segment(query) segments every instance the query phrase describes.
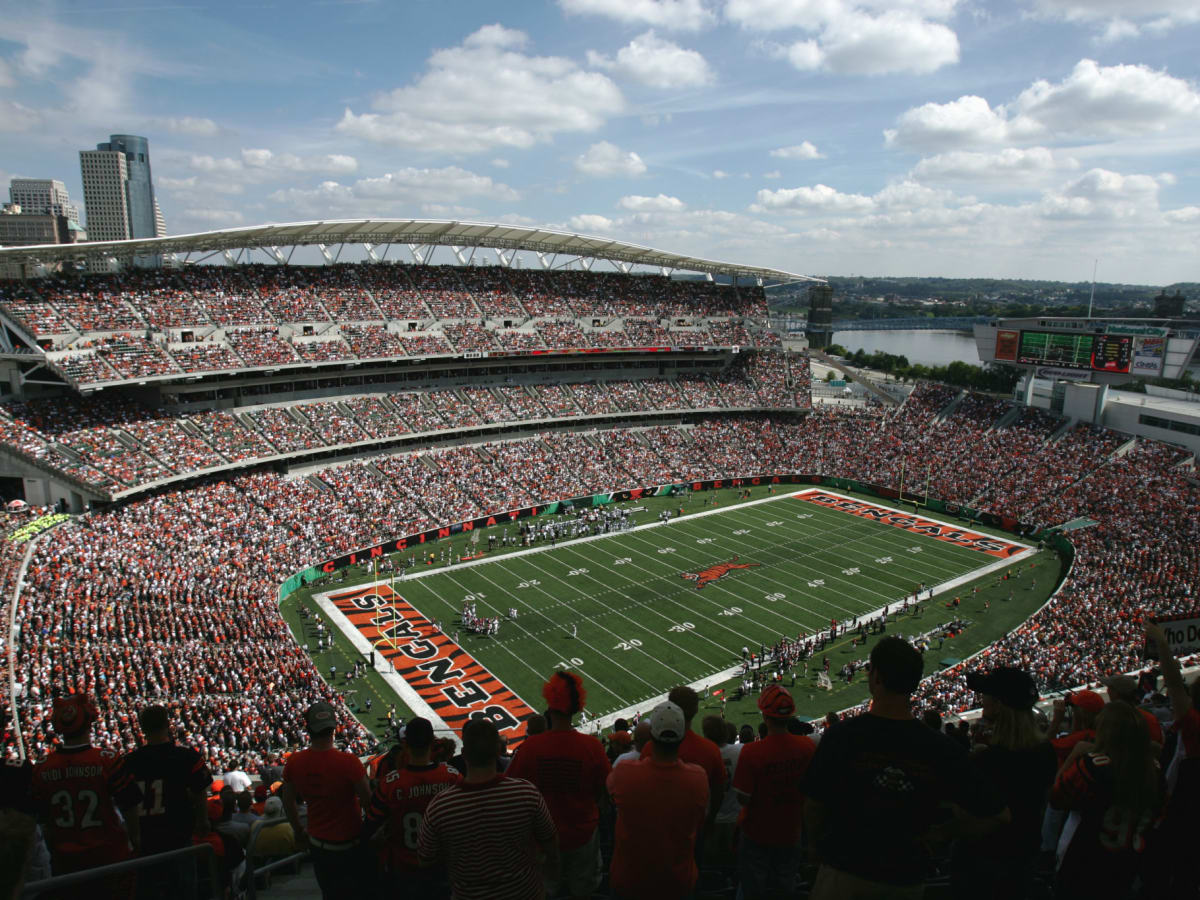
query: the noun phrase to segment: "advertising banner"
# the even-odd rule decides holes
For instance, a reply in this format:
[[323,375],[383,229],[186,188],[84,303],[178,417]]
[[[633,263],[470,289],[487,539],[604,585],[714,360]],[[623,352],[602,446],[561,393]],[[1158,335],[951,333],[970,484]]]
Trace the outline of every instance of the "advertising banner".
[[1131,373],[1154,377],[1161,375],[1165,358],[1166,338],[1160,337],[1137,337],[1134,342]]

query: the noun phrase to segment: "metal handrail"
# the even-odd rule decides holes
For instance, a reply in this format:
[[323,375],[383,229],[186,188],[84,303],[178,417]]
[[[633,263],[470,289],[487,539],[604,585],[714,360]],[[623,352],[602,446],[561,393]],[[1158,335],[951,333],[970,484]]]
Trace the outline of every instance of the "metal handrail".
[[286,817],[260,818],[252,824],[248,842],[245,863],[246,867],[245,876],[246,893],[250,900],[254,900],[257,896],[256,876],[268,873],[308,857],[308,852],[302,850],[281,858],[276,859],[260,868],[256,866],[255,846],[260,833],[267,827],[290,822]]
[[215,850],[208,842],[148,856],[133,858],[116,863],[58,876],[26,884],[20,893],[20,898],[35,897],[42,893],[80,885],[111,876],[160,865],[164,863],[204,855],[210,877],[210,897],[221,897],[221,881],[217,867]]

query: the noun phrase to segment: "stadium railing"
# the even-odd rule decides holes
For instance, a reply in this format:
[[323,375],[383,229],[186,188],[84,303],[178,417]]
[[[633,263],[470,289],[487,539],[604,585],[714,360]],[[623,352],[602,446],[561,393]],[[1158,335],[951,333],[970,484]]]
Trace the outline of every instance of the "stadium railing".
[[[208,892],[203,896],[219,898],[223,896],[222,882],[219,873],[214,849],[210,844],[205,843],[149,856],[133,858],[122,862],[49,878],[26,884],[20,894],[20,898],[34,898],[47,893],[53,896],[65,896],[68,890],[79,897],[88,894],[88,886],[99,880],[169,863],[173,863],[182,874],[184,865],[194,865],[201,861],[208,870]],[[193,897],[200,898],[200,882],[192,878]],[[184,895],[179,895],[173,900],[192,900]]]
[[308,852],[302,850],[277,858],[272,858],[264,864],[258,865],[259,861],[266,858],[256,855],[255,849],[258,837],[262,830],[267,827],[286,823],[290,821],[285,817],[261,818],[253,822],[246,852],[244,883],[246,896],[251,900],[257,900],[258,877],[267,876],[276,871],[288,867],[296,866],[308,857]]

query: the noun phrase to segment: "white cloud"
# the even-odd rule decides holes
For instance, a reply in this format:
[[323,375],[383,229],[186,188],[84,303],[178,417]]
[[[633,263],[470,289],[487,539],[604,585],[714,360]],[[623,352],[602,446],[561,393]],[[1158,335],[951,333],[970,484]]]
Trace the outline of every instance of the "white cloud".
[[1139,27],[1133,23],[1123,18],[1113,18],[1107,23],[1103,32],[1097,37],[1097,41],[1102,44],[1111,44],[1126,39],[1137,37],[1140,33]]
[[1060,190],[1045,192],[1039,207],[1042,216],[1053,219],[1119,219],[1144,218],[1157,215],[1159,183],[1153,176],[1139,174],[1125,175],[1105,169],[1095,168],[1063,186]]
[[14,86],[15,82],[12,76],[11,70],[8,64],[4,59],[0,59],[0,88],[6,88]]
[[245,220],[243,213],[233,210],[202,208],[189,208],[182,212],[182,221],[196,221],[222,227],[243,224]]
[[775,190],[762,189],[757,192],[755,204],[751,206],[751,212],[759,212],[789,210],[816,210],[838,212],[861,212],[875,208],[875,202],[872,198],[859,194],[846,194],[824,184]]
[[594,51],[588,51],[588,63],[594,67],[603,68],[651,87],[662,89],[703,86],[712,83],[714,75],[703,55],[694,50],[683,48],[672,42],[658,37],[652,29],[634,38],[617,52],[615,60]]
[[1070,75],[1057,85],[1039,79],[1019,95],[1013,105],[1014,116],[1031,119],[1045,132],[1111,135],[1135,134],[1147,130],[1162,130],[1172,123],[1187,119],[1195,119],[1200,111],[1200,94],[1194,85],[1143,65],[1117,65],[1104,68],[1088,58],[1078,62]]
[[363,178],[347,185],[329,179],[310,189],[298,188],[281,189],[269,195],[268,199],[302,216],[322,216],[336,214],[379,216],[407,211],[414,204],[441,204],[454,205],[464,198],[479,198],[508,202],[518,199],[519,195],[514,189],[487,176],[480,175],[451,165],[443,168],[404,168],[378,176]]
[[927,21],[901,11],[891,11],[878,15],[855,13],[838,17],[825,28],[821,38],[821,67],[837,74],[876,75],[897,72],[928,73],[959,61],[959,45],[955,32],[945,25]]
[[798,160],[810,160],[822,158],[822,154],[818,151],[817,146],[806,140],[799,144],[770,150],[769,156],[776,158]]
[[714,169],[711,174],[712,178],[717,180],[721,180],[729,177],[729,173],[719,169]]
[[217,135],[221,130],[212,119],[185,116],[177,118],[172,117],[155,120],[157,124],[162,128],[173,134],[189,136],[205,137]]
[[491,160],[491,165],[498,168],[508,168],[510,164],[508,160],[501,158],[495,158]]
[[702,0],[559,0],[560,7],[569,14],[592,15],[604,16],[626,24],[645,25],[677,30],[696,31],[714,24],[717,16]]
[[428,70],[412,84],[377,96],[372,103],[373,112],[357,114],[347,107],[337,129],[346,135],[389,145],[452,154],[479,152],[494,147],[528,148],[561,132],[594,131],[625,106],[619,88],[604,74],[584,71],[568,58],[530,56],[522,52],[528,37],[522,32],[491,24],[469,35],[460,46],[435,51],[430,57]]
[[1182,224],[1193,223],[1200,223],[1200,207],[1196,206],[1188,206],[1166,212],[1164,216],[1169,222]]
[[724,12],[725,18],[747,30],[772,31],[795,29],[815,30],[840,17],[856,11],[877,12],[897,11],[912,16],[944,21],[954,15],[959,0],[852,0],[726,0]]
[[778,179],[782,177],[782,173],[778,170],[773,170],[768,172],[763,173],[762,177],[766,179],[773,180]]
[[340,154],[319,155],[304,157],[289,153],[275,153],[268,149],[241,149],[241,162],[248,169],[294,172],[326,172],[336,174],[351,174],[358,170],[357,160],[352,156]]
[[17,102],[0,99],[0,133],[11,132],[25,132],[37,128],[42,122],[42,116],[37,111]]
[[966,95],[946,104],[928,103],[905,111],[897,120],[897,128],[884,131],[886,144],[924,150],[995,144],[1007,141],[1010,137],[1008,123],[1002,110],[993,110],[983,97]]
[[582,174],[594,177],[629,176],[637,176],[646,172],[646,166],[637,153],[624,151],[606,140],[592,145],[582,154],[575,159],[574,168]]
[[604,216],[592,214],[584,214],[571,217],[569,221],[571,228],[578,232],[609,232],[613,231],[615,224],[613,220]]
[[686,209],[686,204],[678,198],[660,193],[655,197],[636,195],[628,195],[621,198],[618,202],[618,206],[624,209],[636,212],[654,211],[661,212],[675,212]]
[[777,48],[776,53],[801,71],[824,69],[838,74],[873,75],[895,72],[929,73],[959,60],[959,43],[954,31],[938,20],[951,16],[957,3],[952,0],[897,2],[863,0],[727,0],[724,16],[748,30],[771,31],[801,30],[807,35]]
[[1142,65],[1099,66],[1094,60],[1082,59],[1062,82],[1035,81],[1009,104],[992,108],[986,99],[971,94],[945,104],[929,103],[907,110],[897,120],[897,128],[884,131],[886,144],[915,149],[953,149],[1042,140],[1076,140],[1088,137],[1138,135],[1200,120],[1200,93],[1192,83]]
[[1038,17],[1086,25],[1103,25],[1104,29],[1097,37],[1101,44],[1138,36],[1143,30],[1157,35],[1174,27],[1200,22],[1200,7],[1192,0],[1031,0],[1033,11]]
[[1078,161],[1070,157],[1057,158],[1052,151],[1044,147],[1032,147],[1027,149],[1007,148],[997,152],[952,151],[921,159],[911,172],[914,177],[924,180],[976,181],[999,180],[1007,182],[1034,180],[1062,169],[1074,169],[1079,167]]

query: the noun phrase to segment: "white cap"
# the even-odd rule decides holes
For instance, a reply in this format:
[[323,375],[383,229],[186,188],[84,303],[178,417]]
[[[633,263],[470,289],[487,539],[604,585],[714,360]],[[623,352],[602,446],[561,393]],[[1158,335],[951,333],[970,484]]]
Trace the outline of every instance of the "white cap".
[[679,706],[669,701],[665,701],[654,708],[650,716],[650,727],[651,737],[657,742],[672,744],[676,744],[682,741],[685,733],[686,725],[684,714]]

